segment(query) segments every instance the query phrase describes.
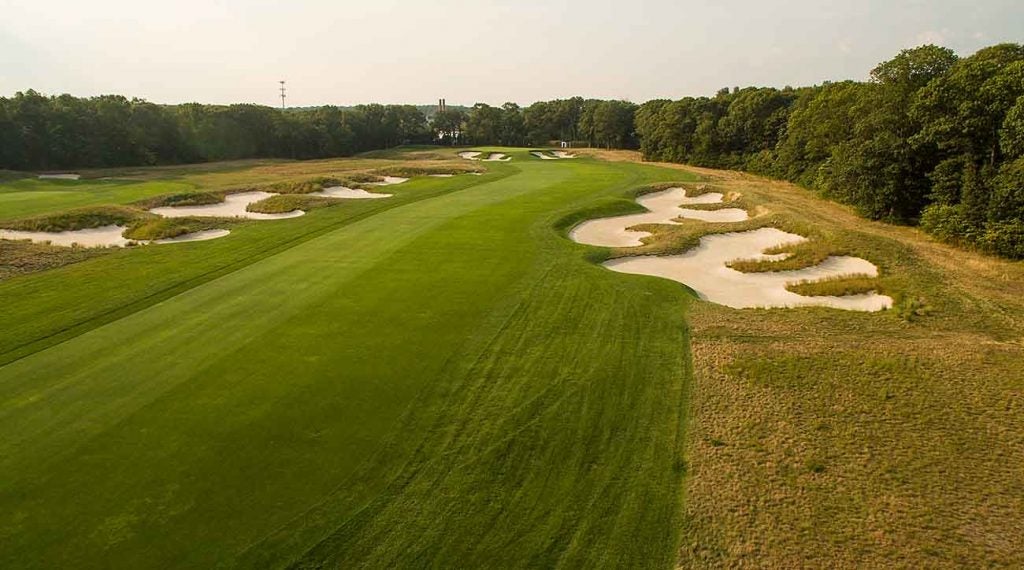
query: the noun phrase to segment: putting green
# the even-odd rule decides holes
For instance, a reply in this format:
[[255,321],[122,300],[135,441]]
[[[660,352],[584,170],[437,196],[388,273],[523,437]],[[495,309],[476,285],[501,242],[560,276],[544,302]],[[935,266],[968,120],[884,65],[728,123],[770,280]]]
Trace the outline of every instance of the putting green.
[[[529,160],[527,153],[502,148],[517,160],[495,166],[496,176],[414,181],[393,204],[321,209],[306,218],[243,227],[220,241],[183,245],[181,252],[129,251],[14,280],[0,294],[29,291],[62,275],[78,275],[102,308],[90,313],[46,310],[82,293],[49,291],[34,302],[49,324],[21,329],[25,337],[6,341],[32,347],[0,369],[0,567],[176,567],[317,565],[481,567],[670,567],[675,560],[681,514],[681,439],[689,375],[684,288],[668,281],[614,274],[585,260],[587,250],[555,232],[556,220],[642,183],[678,179],[681,173],[625,163]],[[157,297],[144,286],[109,294],[151,254],[172,265],[202,255],[210,264],[208,278],[151,276],[171,292]],[[265,254],[236,255],[274,231],[298,232],[305,221],[311,233]]]

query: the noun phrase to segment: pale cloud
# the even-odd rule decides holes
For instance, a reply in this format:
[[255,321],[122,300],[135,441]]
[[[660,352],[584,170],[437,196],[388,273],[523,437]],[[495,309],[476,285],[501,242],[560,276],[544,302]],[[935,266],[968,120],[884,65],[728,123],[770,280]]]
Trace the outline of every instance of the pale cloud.
[[919,45],[932,44],[941,46],[945,44],[949,31],[947,28],[940,31],[934,30],[928,30],[920,33],[916,36],[916,40]]

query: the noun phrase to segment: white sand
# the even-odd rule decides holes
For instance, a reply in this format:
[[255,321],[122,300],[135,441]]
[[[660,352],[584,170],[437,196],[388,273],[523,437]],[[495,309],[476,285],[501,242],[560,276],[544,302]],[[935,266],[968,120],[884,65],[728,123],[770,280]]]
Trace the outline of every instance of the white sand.
[[0,230],[0,239],[19,240],[30,240],[37,243],[49,243],[53,245],[69,247],[76,244],[82,247],[125,247],[130,242],[142,245],[150,243],[165,244],[209,240],[227,236],[230,232],[224,229],[207,230],[185,234],[171,238],[160,239],[150,242],[143,240],[131,240],[121,236],[127,226],[109,225],[104,227],[58,232],[34,232],[7,230]]
[[80,174],[67,173],[62,174],[42,174],[38,175],[38,179],[46,179],[69,180],[80,180]]
[[449,178],[454,177],[454,174],[431,174],[428,176],[432,177],[441,178]]
[[686,218],[714,222],[738,222],[748,219],[748,214],[744,209],[732,208],[713,210],[703,210],[680,208],[680,204],[705,204],[722,203],[723,195],[719,193],[707,193],[694,197],[688,197],[684,188],[672,188],[644,195],[637,198],[637,203],[651,211],[644,213],[595,219],[578,224],[569,235],[574,241],[590,245],[609,247],[630,247],[643,245],[641,239],[652,234],[648,232],[627,229],[641,224],[677,224],[676,218]]
[[151,242],[157,244],[164,244],[188,242],[201,241],[216,239],[229,235],[231,231],[224,229],[215,229],[211,230],[206,230],[185,234],[171,238],[159,239]]
[[573,159],[577,158],[577,156],[566,151],[561,150],[557,150],[552,152],[557,158],[562,159]]
[[483,161],[511,161],[512,158],[503,153],[492,153]]
[[878,276],[877,267],[863,259],[851,257],[829,257],[819,265],[799,270],[762,273],[743,273],[725,266],[729,261],[740,259],[780,259],[785,255],[770,256],[763,253],[767,248],[803,241],[804,237],[772,228],[763,228],[753,231],[703,236],[699,246],[681,255],[663,256],[640,256],[610,260],[603,265],[617,272],[663,277],[688,285],[703,299],[735,308],[821,306],[858,311],[878,311],[892,306],[893,301],[890,297],[873,293],[840,297],[828,296],[812,297],[802,296],[787,290],[785,285],[802,281],[815,281],[831,277],[858,275]]
[[558,160],[558,157],[543,152],[537,151],[531,151],[530,154],[534,156],[543,160]]
[[370,186],[385,186],[390,185],[401,184],[407,182],[410,178],[406,178],[391,176],[384,176],[383,181],[377,182],[366,183],[365,185]]
[[313,196],[342,199],[371,199],[390,198],[392,194],[369,192],[365,190],[349,188],[341,186],[326,188],[320,191],[309,193],[308,195]]
[[0,239],[17,240],[29,240],[39,243],[49,242],[53,245],[62,246],[71,246],[75,244],[84,247],[124,247],[130,240],[121,236],[126,226],[111,225],[95,228],[56,232],[37,232],[0,229]]
[[469,160],[479,160],[479,156],[483,153],[472,151],[464,151],[457,154],[462,158]]
[[267,220],[291,218],[302,216],[306,212],[299,210],[276,214],[270,214],[249,212],[245,209],[248,205],[270,197],[275,194],[261,191],[253,191],[226,195],[224,202],[215,204],[165,207],[155,208],[149,211],[155,214],[166,217],[185,217],[189,216],[208,217],[238,217],[259,220]]

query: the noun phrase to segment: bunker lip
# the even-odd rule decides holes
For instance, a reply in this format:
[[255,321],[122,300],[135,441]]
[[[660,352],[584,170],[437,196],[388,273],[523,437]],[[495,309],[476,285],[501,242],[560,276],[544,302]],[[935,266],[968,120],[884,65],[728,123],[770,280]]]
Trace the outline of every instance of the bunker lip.
[[540,159],[545,160],[558,160],[559,158],[543,152],[539,151],[531,151],[530,154]]
[[745,210],[734,208],[728,208],[716,210],[700,210],[684,208],[679,205],[694,204],[711,204],[722,203],[724,196],[720,193],[707,193],[692,197],[688,196],[684,188],[676,187],[643,195],[637,198],[636,202],[646,208],[649,212],[589,220],[576,225],[569,234],[572,240],[589,245],[608,247],[633,247],[643,245],[642,238],[650,236],[649,232],[628,229],[641,224],[664,224],[679,225],[678,218],[686,218],[712,222],[737,222],[746,220],[749,216]]
[[[697,246],[679,255],[645,255],[612,259],[601,264],[616,272],[660,277],[683,283],[695,291],[701,299],[735,308],[785,308],[815,306],[870,312],[891,308],[894,299],[875,292],[845,296],[803,296],[788,290],[787,285],[850,276],[878,277],[878,268],[866,260],[847,256],[830,256],[817,265],[797,270],[757,273],[742,273],[727,266],[733,260],[782,260],[789,254],[765,254],[767,249],[806,241],[805,237],[769,227],[749,231],[704,235]],[[701,204],[720,203],[724,197],[719,192],[690,197],[679,187],[638,197],[637,201],[650,211],[646,213],[590,220],[577,225],[570,233],[570,238],[580,243],[612,247],[642,246],[641,238],[651,234],[627,229],[640,223],[676,224],[679,217],[724,222],[745,220],[746,211],[736,209],[714,210],[697,210],[682,208],[678,204]]]
[[81,175],[76,173],[53,173],[51,174],[39,174],[37,179],[44,179],[67,180],[79,180],[81,177]]
[[170,238],[164,238],[156,240],[150,243],[160,244],[181,243],[185,242],[204,241],[225,237],[231,233],[226,229],[212,229],[210,230],[204,230],[181,235]]
[[478,156],[479,157],[483,152],[471,151],[463,151],[458,153],[458,156],[464,159],[469,160],[479,160]]
[[543,160],[550,160],[573,159],[577,158],[577,156],[562,150],[556,150],[554,151],[531,151],[530,154]]
[[398,177],[394,176],[383,176],[383,181],[367,183],[364,185],[371,186],[383,186],[399,184],[407,182],[409,178]]
[[392,194],[369,192],[362,189],[350,188],[342,186],[338,186],[324,189],[320,191],[310,193],[309,195],[313,196],[338,199],[373,199],[390,198]]
[[28,240],[38,243],[49,243],[57,246],[70,247],[74,245],[91,248],[98,247],[125,247],[132,243],[143,245],[151,243],[158,244],[164,244],[211,240],[226,236],[231,232],[224,229],[207,230],[185,234],[171,238],[166,238],[150,241],[125,238],[122,234],[128,227],[117,225],[110,225],[101,227],[57,232],[36,232],[5,230],[0,229],[0,239],[19,240]]
[[193,216],[200,217],[235,217],[259,220],[268,220],[294,218],[306,214],[302,210],[273,214],[260,213],[247,211],[247,207],[252,204],[275,195],[271,193],[262,191],[250,191],[225,195],[225,201],[216,204],[179,206],[169,206],[154,208],[149,211],[155,214],[168,218]]

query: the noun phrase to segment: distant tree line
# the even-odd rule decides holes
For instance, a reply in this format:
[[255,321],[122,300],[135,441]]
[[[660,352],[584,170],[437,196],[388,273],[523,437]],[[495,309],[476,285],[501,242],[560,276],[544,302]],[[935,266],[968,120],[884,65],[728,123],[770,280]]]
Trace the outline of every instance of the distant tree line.
[[68,95],[48,97],[30,90],[7,98],[0,98],[0,169],[33,170],[152,165],[250,158],[285,158],[304,159],[342,156],[409,143],[429,143],[432,139],[431,130],[422,112],[412,105],[361,105],[343,110],[331,106],[289,111],[249,104],[222,106],[193,103],[171,106],[113,95],[79,98]]
[[844,82],[799,89],[746,88],[720,91],[716,96],[645,102],[636,113],[636,128],[644,158],[714,167],[741,169],[793,181],[855,207],[866,217],[901,223],[919,223],[927,231],[948,242],[974,245],[1012,258],[1024,258],[1024,45],[1002,44],[981,50],[961,60],[950,50],[931,45],[904,51],[873,69],[870,82]]
[[311,158],[342,156],[409,143],[528,146],[560,141],[611,148],[639,148],[646,159],[746,170],[795,182],[857,208],[866,217],[901,223],[919,223],[925,230],[948,242],[977,246],[1009,257],[1024,258],[1024,45],[1000,43],[962,59],[946,48],[926,46],[904,51],[872,70],[870,82],[847,81],[802,88],[738,88],[720,90],[715,96],[651,101],[639,106],[629,102],[574,98],[537,102],[525,108],[510,102],[498,107],[479,103],[470,108],[450,107],[427,118],[422,107],[406,105],[363,105],[345,108],[327,106],[283,111],[258,105],[160,105],[119,96],[76,98],[69,95],[47,97],[31,91],[0,99],[0,169],[32,170],[179,163],[256,157]]

